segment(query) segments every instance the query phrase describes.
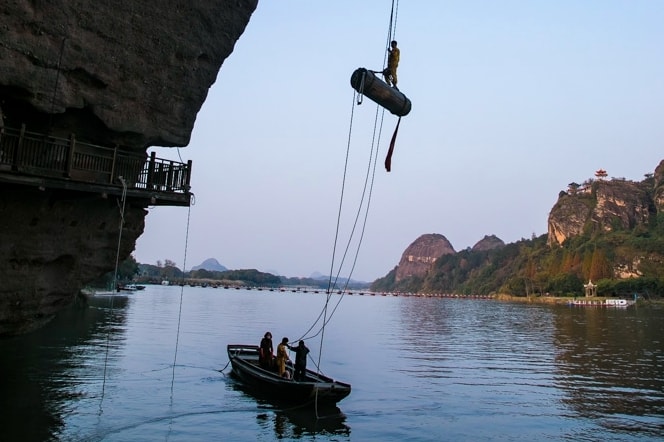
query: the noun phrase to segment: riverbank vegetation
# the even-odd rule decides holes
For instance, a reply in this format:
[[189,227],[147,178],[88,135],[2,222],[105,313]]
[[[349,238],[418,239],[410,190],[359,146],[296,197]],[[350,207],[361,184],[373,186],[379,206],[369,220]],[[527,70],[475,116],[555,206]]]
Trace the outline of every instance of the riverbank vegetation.
[[484,295],[495,294],[505,294],[519,297],[540,296],[569,297],[584,296],[584,284],[591,280],[597,287],[596,295],[602,297],[618,296],[632,298],[635,294],[646,299],[661,298],[664,294],[664,216],[660,214],[652,219],[649,227],[640,226],[630,231],[621,230],[618,226],[611,232],[588,232],[567,241],[561,246],[547,246],[547,234],[507,244],[502,248],[485,251],[465,250],[438,258],[430,271],[423,277],[411,277],[396,281],[396,268],[372,284],[371,291],[396,291],[422,293],[451,293]]

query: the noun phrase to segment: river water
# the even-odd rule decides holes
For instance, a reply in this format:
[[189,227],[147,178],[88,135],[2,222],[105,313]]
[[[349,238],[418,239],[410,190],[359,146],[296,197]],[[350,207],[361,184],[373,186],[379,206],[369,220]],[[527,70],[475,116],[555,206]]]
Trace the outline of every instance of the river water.
[[476,300],[357,295],[331,296],[326,315],[331,319],[321,335],[306,341],[324,374],[352,384],[352,394],[340,403],[338,413],[322,415],[281,408],[245,393],[230,374],[225,348],[228,343],[257,344],[268,329],[277,341],[284,335],[294,341],[309,329],[325,306],[325,294],[203,288],[150,286],[127,296],[91,298],[88,307],[73,306],[39,332],[0,341],[1,377],[0,439],[4,441],[70,440],[75,441],[268,441],[277,440],[358,441],[460,441],[511,440],[629,441],[660,440],[664,437],[664,310],[657,308],[601,308],[537,305]]

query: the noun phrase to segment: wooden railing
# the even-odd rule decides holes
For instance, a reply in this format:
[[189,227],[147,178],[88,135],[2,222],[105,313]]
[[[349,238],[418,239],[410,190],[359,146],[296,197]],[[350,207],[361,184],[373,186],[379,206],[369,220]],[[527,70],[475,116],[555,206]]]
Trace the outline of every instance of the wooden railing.
[[76,141],[74,134],[67,139],[26,131],[23,125],[21,129],[3,128],[0,134],[0,171],[6,170],[14,173],[44,177],[63,178],[72,181],[122,187],[123,180],[129,189],[142,190],[153,192],[178,193],[189,194],[192,162],[184,163],[157,158],[153,151],[149,157],[125,151],[118,147],[110,148]]

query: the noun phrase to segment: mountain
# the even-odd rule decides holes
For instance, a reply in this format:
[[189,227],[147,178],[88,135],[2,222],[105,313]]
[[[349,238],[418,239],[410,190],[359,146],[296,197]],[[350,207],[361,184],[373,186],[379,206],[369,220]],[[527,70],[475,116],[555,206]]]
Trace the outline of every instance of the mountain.
[[[561,192],[548,217],[548,232],[542,236],[507,244],[493,236],[487,236],[473,247],[459,252],[433,248],[427,251],[427,244],[436,241],[441,245],[443,236],[422,236],[406,249],[398,266],[372,284],[371,290],[479,294],[505,293],[520,296],[550,294],[555,295],[574,296],[583,294],[583,283],[591,280],[597,284],[599,296],[630,296],[638,294],[648,297],[661,296],[664,292],[664,160],[652,174],[646,174],[644,181],[632,181],[621,178],[605,179],[606,171],[600,169],[595,174],[595,179],[587,179],[582,184],[570,183],[567,189]],[[419,240],[426,237],[427,241],[418,244]]]
[[195,266],[191,268],[191,271],[198,270],[202,270],[200,269],[211,271],[224,271],[229,270],[225,266],[221,265],[215,258],[209,258],[205,260],[199,265]]
[[479,241],[472,247],[471,251],[485,251],[504,247],[505,243],[501,239],[494,235],[485,235],[483,239]]
[[429,270],[432,264],[438,258],[444,255],[456,253],[451,244],[446,237],[440,234],[423,234],[409,245],[403,253],[397,267],[396,276],[396,281],[415,276],[424,276]]
[[328,277],[317,271],[314,271],[309,277],[309,278],[314,279],[329,279]]

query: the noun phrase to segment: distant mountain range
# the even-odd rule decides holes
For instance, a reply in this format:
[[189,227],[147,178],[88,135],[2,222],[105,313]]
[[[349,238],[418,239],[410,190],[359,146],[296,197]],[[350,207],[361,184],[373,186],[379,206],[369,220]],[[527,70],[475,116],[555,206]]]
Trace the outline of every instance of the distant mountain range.
[[[208,258],[198,265],[192,267],[190,271],[203,270],[212,271],[216,271],[220,272],[229,270],[228,268],[219,263],[217,259],[213,258]],[[320,281],[323,280],[328,280],[330,276],[323,275],[322,273],[315,271],[310,275],[309,279]],[[339,284],[345,284],[348,279],[341,276],[337,282]],[[365,284],[365,282],[359,281],[351,280],[347,281],[352,284]],[[265,273],[269,273],[276,276],[280,276],[288,278],[281,275],[274,271],[269,271]]]

